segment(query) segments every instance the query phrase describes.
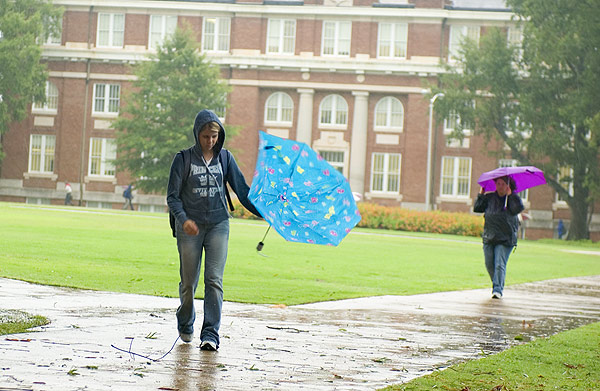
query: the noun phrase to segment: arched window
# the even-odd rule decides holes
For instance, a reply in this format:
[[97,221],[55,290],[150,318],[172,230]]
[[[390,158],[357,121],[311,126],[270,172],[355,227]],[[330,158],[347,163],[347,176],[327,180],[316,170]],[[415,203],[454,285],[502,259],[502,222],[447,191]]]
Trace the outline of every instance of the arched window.
[[269,96],[265,104],[265,122],[291,125],[293,117],[293,102],[291,98],[288,94],[281,92],[276,92]]
[[319,125],[343,126],[347,126],[348,112],[348,106],[346,101],[341,95],[329,95],[322,100],[319,110]]
[[375,130],[384,130],[402,132],[404,120],[404,111],[403,106],[400,100],[394,97],[383,97],[377,104],[375,108]]

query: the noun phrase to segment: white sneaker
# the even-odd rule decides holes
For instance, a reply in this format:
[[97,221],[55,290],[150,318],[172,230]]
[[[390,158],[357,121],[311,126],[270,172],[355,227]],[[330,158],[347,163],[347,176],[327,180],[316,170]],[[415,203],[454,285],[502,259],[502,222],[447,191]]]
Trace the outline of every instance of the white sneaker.
[[208,340],[204,340],[206,341],[202,341],[200,348],[201,350],[210,351],[215,351],[217,350],[217,346],[215,342]]
[[495,299],[500,299],[502,298],[502,294],[498,292],[493,292],[492,294],[492,298]]
[[183,333],[179,332],[179,336],[183,342],[188,343],[192,342],[193,338],[193,334],[191,334]]

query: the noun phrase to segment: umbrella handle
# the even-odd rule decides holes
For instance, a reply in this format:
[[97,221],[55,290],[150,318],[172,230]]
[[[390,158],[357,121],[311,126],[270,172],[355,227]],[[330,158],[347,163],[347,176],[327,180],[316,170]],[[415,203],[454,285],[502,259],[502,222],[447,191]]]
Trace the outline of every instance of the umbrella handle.
[[505,211],[507,209],[508,195],[506,195],[505,198],[505,203],[504,207]]
[[259,252],[261,251],[264,245],[264,241],[271,227],[271,225],[270,224],[263,238],[258,244],[256,248]]

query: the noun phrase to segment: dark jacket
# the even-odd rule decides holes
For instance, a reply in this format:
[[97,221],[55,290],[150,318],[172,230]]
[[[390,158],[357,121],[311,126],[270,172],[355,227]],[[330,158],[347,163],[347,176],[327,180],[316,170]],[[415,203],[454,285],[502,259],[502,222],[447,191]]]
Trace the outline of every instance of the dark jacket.
[[519,223],[517,215],[525,209],[519,196],[513,193],[508,197],[507,208],[504,210],[506,196],[500,197],[496,192],[484,194],[478,194],[473,210],[478,213],[484,213],[485,223],[484,222],[483,243],[490,244],[501,244],[507,246],[515,246],[517,243],[517,234]]
[[[167,205],[174,215],[179,228],[186,220],[191,219],[198,224],[212,224],[217,223],[230,217],[228,210],[223,179],[223,168],[218,158],[225,140],[225,130],[217,116],[209,110],[202,110],[197,114],[193,129],[195,144],[191,156],[189,175],[187,179],[183,184],[184,163],[182,154],[176,153],[171,166],[167,192]],[[244,207],[254,214],[260,217],[259,213],[247,198],[249,187],[232,154],[226,150],[227,176],[226,180]],[[198,137],[199,132],[206,123],[215,121],[220,125],[219,137],[214,149],[214,156],[207,166],[202,157],[202,152]]]

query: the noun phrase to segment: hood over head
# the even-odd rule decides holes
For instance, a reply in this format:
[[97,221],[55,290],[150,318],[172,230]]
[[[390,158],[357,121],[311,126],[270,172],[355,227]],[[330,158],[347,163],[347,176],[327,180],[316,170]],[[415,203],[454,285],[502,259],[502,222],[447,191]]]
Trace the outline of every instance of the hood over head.
[[195,120],[193,130],[194,137],[195,141],[195,146],[201,154],[201,147],[199,143],[199,134],[204,125],[210,122],[217,122],[220,128],[218,139],[214,149],[215,156],[217,156],[221,150],[224,144],[225,138],[225,130],[221,122],[216,114],[210,110],[204,109],[197,114]]

